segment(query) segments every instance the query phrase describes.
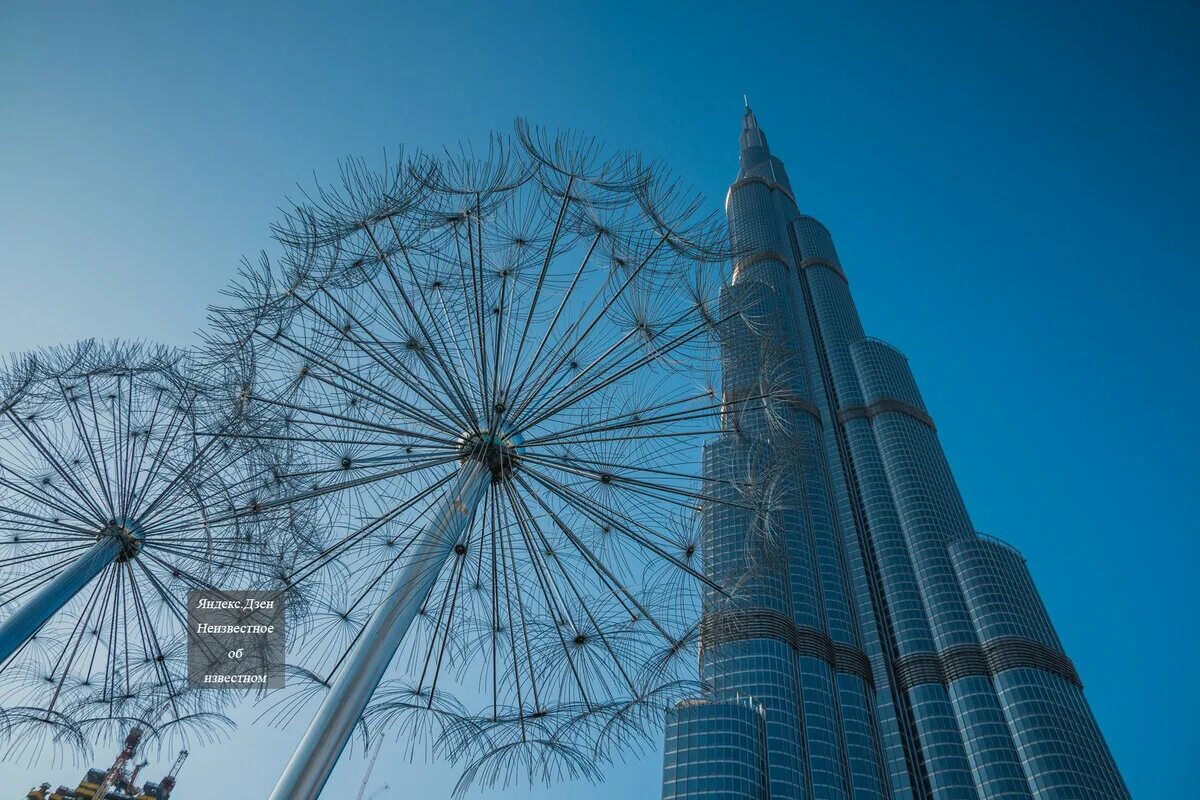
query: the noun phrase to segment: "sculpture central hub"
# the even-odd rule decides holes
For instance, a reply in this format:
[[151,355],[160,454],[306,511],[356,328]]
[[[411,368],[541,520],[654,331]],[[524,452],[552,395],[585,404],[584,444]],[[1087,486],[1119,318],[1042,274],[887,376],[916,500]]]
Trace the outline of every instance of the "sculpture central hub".
[[459,441],[460,453],[460,461],[476,460],[484,464],[491,472],[493,482],[498,482],[507,478],[516,470],[520,463],[521,440],[518,434],[475,432],[462,436]]
[[121,543],[122,549],[117,558],[121,561],[129,560],[137,555],[144,541],[144,534],[140,526],[133,520],[124,518],[112,519],[102,528],[97,537],[98,539],[111,538],[115,539]]

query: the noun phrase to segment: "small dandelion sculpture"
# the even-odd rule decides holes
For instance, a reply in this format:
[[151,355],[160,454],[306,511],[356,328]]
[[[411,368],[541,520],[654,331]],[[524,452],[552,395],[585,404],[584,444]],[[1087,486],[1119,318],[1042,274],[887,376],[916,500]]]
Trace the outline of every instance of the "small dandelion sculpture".
[[722,403],[704,377],[716,361],[717,297],[724,280],[724,223],[655,167],[628,155],[608,157],[592,139],[541,131],[518,121],[516,140],[493,136],[486,151],[415,157],[374,172],[356,161],[343,166],[342,185],[305,196],[274,229],[282,254],[245,267],[230,307],[214,310],[213,350],[220,360],[236,354],[248,365],[249,406],[308,481],[301,496],[323,498],[328,521],[324,542],[309,541],[296,577],[329,585],[289,683],[298,693],[275,702],[280,718],[289,718],[309,696],[323,695],[322,705],[272,795],[277,800],[317,797],[360,719],[374,731],[433,718],[432,748],[466,764],[462,786],[596,773],[595,762],[658,714],[685,673],[694,679],[699,588],[706,583],[693,521],[698,508],[713,499],[699,477],[700,447],[722,427]]
[[142,727],[149,739],[172,745],[221,733],[229,721],[221,715],[229,693],[187,687],[185,598],[189,589],[215,589],[231,580],[270,589],[281,584],[269,556],[268,538],[281,524],[272,514],[249,512],[246,500],[271,485],[270,460],[234,441],[198,437],[202,431],[243,424],[229,393],[192,379],[186,354],[162,347],[88,342],[12,359],[0,372],[0,735],[11,750],[38,753],[45,741],[74,752],[86,752],[89,740],[123,735],[132,724]]

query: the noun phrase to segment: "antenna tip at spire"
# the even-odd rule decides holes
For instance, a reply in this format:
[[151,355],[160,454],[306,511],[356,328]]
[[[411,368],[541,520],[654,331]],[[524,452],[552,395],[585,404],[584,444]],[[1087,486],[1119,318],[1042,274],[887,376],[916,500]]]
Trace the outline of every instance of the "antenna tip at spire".
[[745,93],[743,96],[744,101],[744,105],[746,109],[749,109],[749,106],[748,97]]

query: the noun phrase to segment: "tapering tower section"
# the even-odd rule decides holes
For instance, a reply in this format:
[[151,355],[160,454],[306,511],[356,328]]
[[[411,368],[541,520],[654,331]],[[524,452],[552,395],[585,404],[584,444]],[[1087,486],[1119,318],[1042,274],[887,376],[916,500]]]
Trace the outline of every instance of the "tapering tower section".
[[[817,220],[799,212],[785,169],[747,103],[740,138],[740,169],[725,202],[735,254],[734,280],[724,296],[723,381],[726,432],[706,448],[703,468],[711,494],[736,500],[701,512],[707,572],[732,594],[706,596],[700,669],[705,701],[673,712],[675,736],[665,763],[663,798],[911,798],[915,800],[1121,800],[1129,795],[1020,556],[1008,546],[975,532],[906,359],[896,348],[865,335],[829,232]],[[762,715],[762,736],[730,737],[725,720],[750,716],[749,707]],[[752,789],[755,765],[765,764],[766,784],[758,795]]]
[[806,303],[788,223],[798,215],[784,166],[772,153],[751,109],[746,108],[741,139],[741,168],[726,201],[736,258],[733,282],[722,298],[722,319],[732,319],[723,332],[724,434],[706,448],[703,467],[710,494],[728,501],[704,508],[702,519],[707,571],[718,585],[732,588],[731,597],[707,596],[702,630],[701,677],[709,704],[688,709],[690,722],[712,732],[712,740],[690,751],[672,748],[665,769],[664,798],[729,797],[720,790],[734,778],[720,771],[755,762],[754,753],[735,750],[739,757],[713,761],[708,747],[724,738],[718,715],[729,716],[722,703],[747,698],[763,711],[768,796],[774,800],[888,797],[884,743],[876,717],[869,648],[878,635],[861,627],[853,576],[862,570],[857,552],[847,550],[838,517],[835,481],[827,463],[823,440],[822,387],[810,362]]

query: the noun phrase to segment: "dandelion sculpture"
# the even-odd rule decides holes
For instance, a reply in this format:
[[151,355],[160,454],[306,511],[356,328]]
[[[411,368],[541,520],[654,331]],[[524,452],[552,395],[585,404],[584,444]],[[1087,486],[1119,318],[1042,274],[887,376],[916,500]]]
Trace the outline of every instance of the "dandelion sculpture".
[[279,572],[266,555],[271,532],[290,527],[252,499],[273,486],[272,460],[234,440],[199,438],[198,433],[243,425],[231,393],[192,378],[186,354],[161,347],[87,342],[11,360],[0,373],[0,687],[0,739],[7,738],[9,749],[37,752],[44,741],[82,752],[96,737],[122,736],[132,724],[164,743],[218,733],[228,722],[220,713],[229,699],[227,693],[190,689],[186,683],[186,591],[217,588],[231,581],[267,588],[280,586]]
[[[320,574],[331,588],[292,679],[293,690],[324,695],[319,710],[271,796],[277,800],[317,797],[361,717],[377,730],[429,714],[437,721],[434,747],[466,762],[464,783],[594,773],[598,754],[659,713],[680,673],[695,674],[696,598],[705,578],[693,522],[696,510],[713,498],[698,476],[701,445],[722,426],[722,401],[703,377],[715,360],[716,297],[722,284],[723,223],[655,167],[630,156],[607,157],[592,139],[547,133],[518,122],[516,141],[494,136],[486,152],[410,158],[376,173],[356,161],[345,166],[339,188],[321,189],[294,207],[274,230],[282,255],[247,267],[231,291],[237,302],[214,312],[214,352],[250,363],[248,406],[272,421],[270,439],[309,479],[303,496],[324,498],[330,521],[327,536],[298,570],[298,581]],[[276,705],[286,716],[305,698],[288,695]],[[384,678],[393,662],[404,677]]]

